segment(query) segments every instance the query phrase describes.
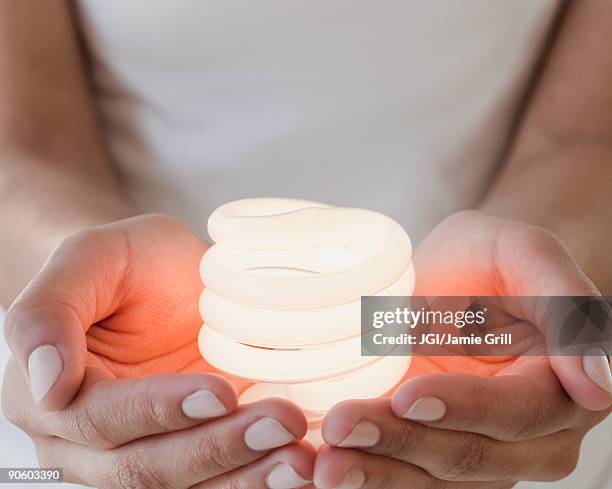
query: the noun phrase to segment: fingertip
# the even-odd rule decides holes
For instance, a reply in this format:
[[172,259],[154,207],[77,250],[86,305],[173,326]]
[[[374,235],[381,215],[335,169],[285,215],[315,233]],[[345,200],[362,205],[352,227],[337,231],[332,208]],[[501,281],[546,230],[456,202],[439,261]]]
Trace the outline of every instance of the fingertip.
[[42,344],[35,347],[27,354],[26,367],[27,377],[30,390],[33,399],[40,409],[44,411],[56,411],[65,408],[75,397],[83,381],[85,368],[85,355],[79,353],[87,347],[83,345],[68,345],[60,343],[58,344]]
[[339,448],[328,445],[323,445],[319,450],[314,464],[313,481],[317,488],[332,488],[339,487],[344,482],[347,475],[356,464],[356,457],[353,449]]
[[312,481],[314,472],[314,466],[317,455],[317,450],[307,442],[299,441],[297,442],[280,448],[275,451],[271,455],[275,461],[287,463],[303,478]]
[[171,396],[170,404],[179,404],[183,415],[192,420],[204,421],[226,416],[236,410],[238,403],[236,391],[228,381],[215,374],[200,373],[198,374],[185,374],[175,375],[171,378],[175,388],[173,393],[163,387],[164,376],[160,377],[162,384],[161,390],[166,390],[165,396]]
[[[441,376],[440,374],[434,374],[421,376],[407,381],[398,387],[391,397],[390,403],[391,409],[394,415],[399,418],[404,418],[406,413],[421,399],[435,397],[441,383],[445,384],[452,380]],[[450,374],[444,374],[446,377]]]
[[228,414],[236,410],[238,405],[238,395],[233,385],[226,379],[215,373],[206,373],[201,375],[200,373],[202,385],[213,390],[215,394],[225,407],[226,407]]
[[28,384],[33,399],[42,410],[47,411],[60,410],[70,403],[78,391],[84,375],[87,346],[84,332],[74,314],[66,307],[26,306],[19,299],[10,307],[5,320],[5,335],[8,344]]
[[612,377],[608,360],[604,354],[598,355],[586,351],[584,357],[551,357],[551,363],[556,374],[568,395],[578,404],[588,410],[595,411],[600,411],[608,409],[612,403]]
[[58,381],[64,369],[64,362],[57,348],[53,345],[42,345],[37,347],[29,354],[27,362],[28,382],[31,394],[33,399],[38,406],[44,410],[53,410],[54,407],[63,404],[60,388],[52,389]]
[[354,400],[344,401],[334,406],[326,415],[324,419],[321,432],[323,438],[326,443],[332,446],[338,446],[345,442],[358,425],[363,426],[369,426],[372,424],[369,418],[382,419],[389,414],[389,403],[388,399],[372,399],[370,400]]
[[353,420],[351,414],[353,410],[351,401],[344,401],[332,407],[325,415],[321,428],[321,435],[324,442],[328,444],[326,447],[338,445],[346,436],[356,422],[356,420]]
[[267,398],[245,406],[252,410],[259,415],[272,418],[279,422],[292,433],[296,440],[302,440],[308,431],[308,423],[305,415],[301,409],[294,403],[286,399],[280,398]]

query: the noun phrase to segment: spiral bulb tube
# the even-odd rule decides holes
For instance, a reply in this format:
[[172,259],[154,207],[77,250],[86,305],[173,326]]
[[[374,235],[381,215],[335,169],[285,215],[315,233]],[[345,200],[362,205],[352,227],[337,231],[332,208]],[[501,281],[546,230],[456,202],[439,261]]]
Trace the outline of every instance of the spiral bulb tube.
[[247,402],[270,396],[286,397],[299,405],[314,419],[339,401],[351,398],[370,398],[385,394],[401,380],[409,366],[410,358],[403,356],[361,356],[361,296],[406,296],[412,293],[414,286],[414,270],[411,259],[411,243],[403,228],[387,216],[368,210],[336,207],[302,200],[273,198],[258,198],[231,202],[216,209],[208,220],[208,233],[215,243],[203,256],[200,271],[205,287],[200,299],[200,311],[205,323],[199,334],[199,348],[205,359],[219,370],[255,383],[240,399]]

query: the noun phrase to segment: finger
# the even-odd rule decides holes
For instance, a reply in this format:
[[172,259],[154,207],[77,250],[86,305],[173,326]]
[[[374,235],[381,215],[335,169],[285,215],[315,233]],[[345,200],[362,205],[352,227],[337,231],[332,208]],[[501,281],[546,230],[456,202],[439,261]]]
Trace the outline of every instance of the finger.
[[575,426],[580,420],[582,409],[568,398],[547,363],[540,365],[533,361],[530,365],[529,378],[517,375],[501,375],[490,377],[483,377],[466,374],[434,374],[417,377],[404,382],[391,397],[391,405],[396,417],[410,420],[444,429],[475,432],[502,441],[518,441],[542,436]]
[[[25,289],[8,311],[5,320],[5,337],[30,387],[33,398],[45,410],[62,409],[76,393],[83,379],[87,349],[85,333],[89,326],[111,312],[112,305],[116,303],[115,286],[121,282],[127,270],[125,244],[113,237],[113,242],[105,242],[112,238],[102,233],[89,231],[67,239],[51,256],[40,272]],[[105,246],[115,251],[110,260],[100,260],[95,251]]]
[[[131,465],[117,465],[113,451],[101,451],[77,445],[61,439],[48,438],[39,442],[37,449],[40,467],[64,467],[64,482],[83,484],[90,486],[112,488],[134,487],[151,489],[170,487],[180,487],[178,480],[166,486],[163,481],[172,477],[158,473],[145,473],[141,461],[136,461]],[[197,483],[190,489],[290,489],[297,488],[314,489],[311,483],[316,451],[311,445],[301,442],[275,450],[258,461],[217,477]]]
[[63,411],[43,412],[33,401],[23,380],[22,374],[12,357],[6,368],[3,397],[5,416],[29,434],[55,436],[81,444],[101,448],[113,448],[138,438],[160,433],[184,429],[233,412],[237,404],[237,397],[233,386],[226,380],[217,375],[205,373],[172,374],[132,379],[115,379],[99,369],[88,368],[81,388],[77,396]]
[[307,430],[307,423],[303,413],[297,406],[283,399],[267,399],[251,404],[240,406],[232,415],[209,422],[204,425],[177,432],[163,434],[135,441],[116,449],[118,464],[123,465],[139,462],[144,472],[155,474],[157,479],[172,487],[185,487],[229,472],[261,458],[273,449],[290,444],[303,438]]
[[330,445],[360,449],[369,453],[393,458],[422,468],[437,479],[453,481],[540,480],[555,480],[566,475],[566,458],[573,457],[575,463],[579,446],[577,434],[567,431],[525,442],[504,443],[475,433],[437,429],[400,419],[393,415],[387,400],[381,399],[368,401],[348,401],[332,409],[325,420],[323,427],[323,437]]
[[[485,216],[481,213],[468,210],[440,224],[439,231],[462,236],[463,240],[452,254],[440,249],[441,244],[429,241],[435,239],[436,232],[421,245],[415,254],[415,262],[420,278],[416,285],[415,295],[465,295],[526,297],[516,302],[516,309],[522,318],[528,320],[547,335],[549,326],[538,314],[550,296],[585,296],[600,298],[600,293],[576,263],[563,243],[547,230],[517,222]],[[607,351],[597,355],[573,356],[551,355],[551,364],[566,391],[577,403],[590,410],[604,410],[612,404],[612,374],[609,367],[602,358]],[[479,256],[478,263],[474,262],[474,256]],[[533,297],[542,297],[534,302]]]
[[64,467],[67,480],[97,487],[132,487],[145,488],[188,487],[232,471],[262,458],[276,448],[291,444],[303,437],[306,431],[306,421],[299,408],[284,400],[268,399],[239,408],[233,415],[211,421],[204,425],[176,432],[157,435],[138,440],[111,450],[99,450],[54,437],[48,437],[39,443],[39,459],[42,465],[48,467]]
[[[590,298],[582,298],[578,301],[571,297],[567,297],[551,299],[546,297],[523,299],[517,301],[527,320],[538,327],[545,335],[549,346],[550,364],[565,390],[578,404],[592,411],[604,411],[612,405],[612,374],[609,361],[611,343],[609,339],[610,328],[612,324],[612,311],[600,296],[594,295]],[[588,330],[603,319],[598,315],[604,315],[605,320],[595,326],[608,333],[607,343],[603,339],[599,341],[589,338],[584,346],[575,346],[563,347],[563,337],[570,330],[578,335],[583,327],[589,336]],[[576,289],[571,290],[569,276],[565,282],[569,286],[564,295],[577,295]],[[585,324],[578,322],[583,320]]]
[[344,487],[354,489],[403,489],[407,488],[432,489],[505,489],[513,486],[515,482],[444,482],[433,477],[418,467],[392,459],[365,453],[355,450],[325,446],[320,449],[315,463],[314,476],[314,482],[317,488],[326,489]]
[[313,475],[314,462],[316,457],[316,450],[310,445],[303,442],[278,449],[256,462],[223,475],[195,485],[190,489],[278,489],[313,488],[311,483]]
[[608,409],[612,403],[612,378],[610,362],[608,359],[609,355],[602,350],[587,350],[582,357],[572,356],[551,356],[551,364],[568,394],[578,403],[587,409],[595,411],[602,411]]

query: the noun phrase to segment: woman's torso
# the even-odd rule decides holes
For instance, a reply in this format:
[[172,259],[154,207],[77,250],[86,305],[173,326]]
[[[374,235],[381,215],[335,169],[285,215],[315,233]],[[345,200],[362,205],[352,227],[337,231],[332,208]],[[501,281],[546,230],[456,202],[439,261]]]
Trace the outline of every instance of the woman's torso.
[[109,147],[132,196],[143,210],[167,212],[183,219],[200,231],[211,209],[230,200],[252,196],[288,196],[380,210],[399,220],[417,242],[436,221],[453,211],[473,205],[488,182],[506,142],[521,99],[558,6],[557,0],[392,0],[385,2],[354,0],[182,0],[162,3],[145,0],[80,0],[82,27],[92,57],[95,93]]

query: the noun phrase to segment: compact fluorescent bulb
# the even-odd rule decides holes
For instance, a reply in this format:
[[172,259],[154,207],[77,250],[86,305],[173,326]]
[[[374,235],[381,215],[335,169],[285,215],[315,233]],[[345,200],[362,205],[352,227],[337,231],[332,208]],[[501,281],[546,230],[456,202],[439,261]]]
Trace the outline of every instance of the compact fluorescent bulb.
[[410,357],[400,356],[373,357],[361,355],[361,295],[410,296],[414,287],[414,270],[411,259],[411,243],[403,228],[389,217],[369,210],[335,207],[302,200],[274,198],[258,198],[231,202],[216,209],[208,220],[208,232],[215,244],[203,256],[200,271],[205,287],[200,299],[200,311],[205,323],[199,334],[199,348],[206,360],[220,370],[256,383],[241,395],[242,403],[272,396],[286,397],[302,407],[313,421],[319,419],[331,406],[345,399],[378,397],[391,390],[403,377],[409,367]]

